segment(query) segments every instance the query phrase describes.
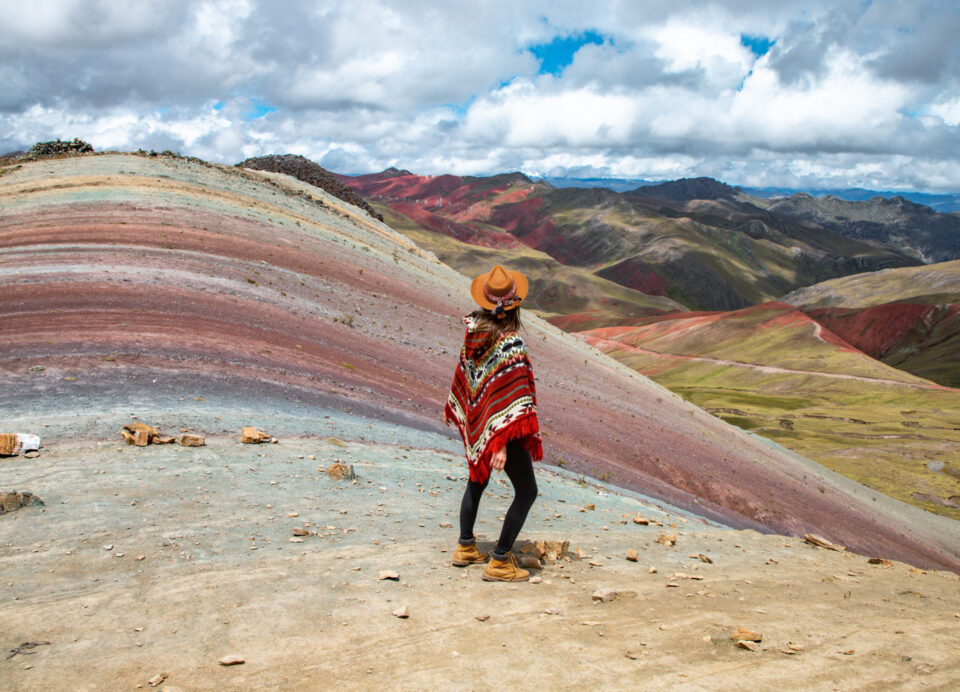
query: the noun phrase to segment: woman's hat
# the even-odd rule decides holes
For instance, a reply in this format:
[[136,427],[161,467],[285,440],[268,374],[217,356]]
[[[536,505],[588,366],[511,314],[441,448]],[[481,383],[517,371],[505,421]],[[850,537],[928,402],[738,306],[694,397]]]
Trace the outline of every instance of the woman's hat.
[[499,306],[503,310],[510,310],[518,308],[527,295],[529,286],[527,278],[521,272],[508,270],[500,265],[495,265],[489,272],[479,275],[472,281],[471,294],[476,303],[487,310],[495,311]]

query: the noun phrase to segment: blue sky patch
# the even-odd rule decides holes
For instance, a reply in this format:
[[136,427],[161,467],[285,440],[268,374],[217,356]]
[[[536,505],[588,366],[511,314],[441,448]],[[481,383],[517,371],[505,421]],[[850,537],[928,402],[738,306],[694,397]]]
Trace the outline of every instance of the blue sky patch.
[[253,120],[264,116],[271,112],[275,112],[277,109],[256,98],[250,98],[251,109],[243,113],[244,120]]
[[758,58],[766,54],[775,43],[776,41],[762,36],[753,36],[746,34],[741,34],[740,39],[741,45],[750,49]]
[[545,74],[560,75],[566,67],[572,63],[575,53],[586,44],[603,45],[607,38],[594,31],[587,31],[582,33],[568,36],[557,36],[549,43],[539,44],[531,46],[527,49],[541,62],[539,74]]

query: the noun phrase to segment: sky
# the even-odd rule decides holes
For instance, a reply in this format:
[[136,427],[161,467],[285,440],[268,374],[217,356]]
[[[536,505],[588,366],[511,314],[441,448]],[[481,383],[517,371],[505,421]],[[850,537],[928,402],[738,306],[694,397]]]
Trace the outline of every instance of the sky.
[[661,180],[704,175],[743,186],[830,187],[960,192],[960,4],[955,0],[776,0],[465,1],[343,0],[336,2],[288,0],[0,0],[0,153],[26,148],[40,140],[80,137],[99,149],[174,151],[227,164],[265,154],[299,153],[338,173],[367,173],[393,166],[424,174],[485,175],[518,170],[532,176],[609,177]]

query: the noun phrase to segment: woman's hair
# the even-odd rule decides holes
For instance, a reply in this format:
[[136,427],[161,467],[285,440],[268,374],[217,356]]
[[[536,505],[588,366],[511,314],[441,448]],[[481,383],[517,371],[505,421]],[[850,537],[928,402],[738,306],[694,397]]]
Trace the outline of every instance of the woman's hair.
[[492,311],[481,309],[474,311],[469,315],[475,320],[478,330],[489,332],[491,341],[495,341],[504,331],[518,332],[522,326],[520,315],[520,308],[519,306],[511,310],[506,311],[501,319],[497,319]]

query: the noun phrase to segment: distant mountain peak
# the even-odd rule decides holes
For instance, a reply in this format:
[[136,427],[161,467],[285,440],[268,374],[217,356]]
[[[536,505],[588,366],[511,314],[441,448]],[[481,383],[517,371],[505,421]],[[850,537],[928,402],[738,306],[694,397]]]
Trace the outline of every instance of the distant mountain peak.
[[410,171],[403,169],[399,169],[395,167],[389,167],[383,171],[379,174],[383,179],[394,177],[412,175]]
[[698,199],[710,200],[735,198],[740,192],[739,188],[733,187],[710,177],[700,177],[696,178],[685,178],[654,185],[640,187],[627,193],[632,196],[661,198],[676,201],[686,201]]

